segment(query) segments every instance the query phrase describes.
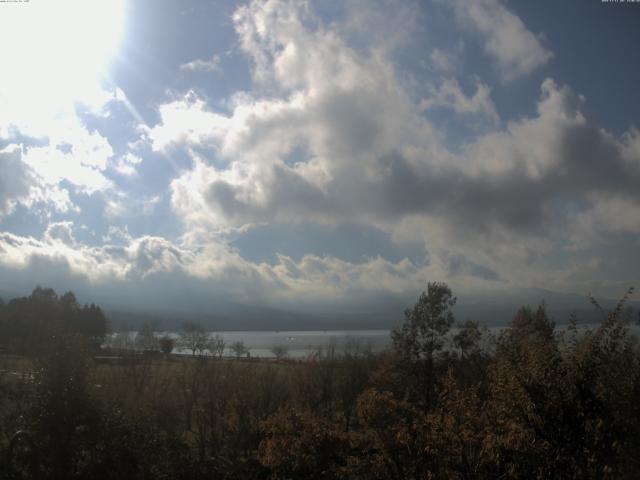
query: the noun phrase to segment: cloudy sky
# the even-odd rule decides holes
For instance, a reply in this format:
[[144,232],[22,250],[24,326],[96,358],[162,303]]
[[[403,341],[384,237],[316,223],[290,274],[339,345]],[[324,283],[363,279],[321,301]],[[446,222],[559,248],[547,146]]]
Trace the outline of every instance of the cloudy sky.
[[538,287],[558,291],[619,296],[629,285],[638,284],[640,268],[640,93],[640,4],[587,1],[407,0],[286,1],[150,0],[32,0],[27,3],[0,3],[0,290],[15,292],[41,284],[133,305],[162,305],[178,297],[204,305],[221,300],[295,308],[328,308],[391,296],[414,296],[431,280],[447,281],[460,293]]

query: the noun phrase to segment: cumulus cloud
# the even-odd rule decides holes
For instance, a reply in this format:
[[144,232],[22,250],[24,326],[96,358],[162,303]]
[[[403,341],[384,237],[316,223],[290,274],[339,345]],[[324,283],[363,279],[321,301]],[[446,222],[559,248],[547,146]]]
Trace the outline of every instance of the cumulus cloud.
[[127,176],[131,176],[136,175],[137,171],[137,166],[143,162],[141,157],[130,152],[127,152],[126,154],[118,158],[113,165],[113,167],[116,171],[122,175]]
[[38,208],[48,211],[67,212],[74,209],[67,190],[57,185],[52,185],[43,179],[38,171],[33,168],[26,162],[22,146],[17,144],[10,144],[0,151],[0,164],[2,168],[0,172],[0,219],[13,213],[17,205],[21,204],[29,208]]
[[[413,159],[428,148],[432,158],[441,147],[439,139],[433,128],[419,113],[398,81],[391,63],[377,54],[361,55],[352,49],[332,30],[322,26],[308,27],[307,22],[314,23],[306,4],[270,1],[253,3],[238,10],[234,17],[241,44],[252,60],[257,84],[278,88],[279,96],[241,95],[236,97],[233,112],[228,116],[207,110],[204,102],[190,93],[183,99],[160,107],[162,122],[148,133],[155,149],[163,149],[170,145],[213,144],[228,163],[228,168],[220,170],[202,161],[196,161],[194,168],[172,183],[172,200],[176,212],[195,223],[207,220],[214,225],[242,224],[271,219],[293,220],[310,214],[319,219],[331,219],[342,211],[347,215],[357,214],[343,201],[348,185],[379,181],[388,167],[383,160],[398,149]],[[303,153],[293,160],[289,156],[296,150]]]
[[527,74],[544,65],[553,57],[553,53],[543,46],[540,35],[533,34],[524,24],[520,18],[503,5],[500,0],[484,0],[472,2],[461,0],[444,2],[454,9],[456,16],[460,23],[480,35],[484,40],[484,51],[497,62],[503,79],[508,81]]
[[229,124],[229,119],[221,115],[208,110],[203,100],[197,97],[194,92],[188,92],[182,99],[159,106],[159,112],[163,122],[149,130],[148,136],[154,150],[161,151],[174,144],[203,144],[220,137]]
[[[423,180],[409,172],[405,177],[409,185],[413,182],[409,197],[416,203],[422,197],[424,214],[439,217],[438,221],[449,233],[444,240],[451,245],[452,239],[468,237],[470,231],[476,234],[465,248],[491,250],[503,245],[522,245],[521,237],[527,237],[526,244],[537,237],[533,250],[543,254],[549,251],[549,244],[566,241],[577,218],[582,224],[594,214],[618,226],[633,226],[632,215],[621,221],[624,210],[608,216],[596,213],[604,208],[602,200],[624,202],[630,207],[640,202],[640,196],[634,186],[640,179],[640,160],[627,153],[632,137],[628,135],[617,139],[593,123],[585,113],[584,99],[565,86],[561,87],[548,79],[543,82],[536,115],[509,123],[505,129],[485,135],[468,144],[452,163],[458,167]],[[485,235],[488,239],[485,245],[482,239]]]
[[[390,64],[380,57],[358,55],[330,31],[321,26],[307,27],[311,13],[306,7],[298,10],[288,3],[272,1],[241,8],[234,18],[243,44],[255,63],[258,80],[275,82],[281,92],[278,98],[240,97],[230,117],[207,110],[201,100],[185,99],[160,108],[163,121],[150,134],[161,149],[170,142],[214,143],[228,163],[223,169],[196,158],[194,168],[172,182],[172,200],[175,211],[194,224],[237,225],[265,221],[298,221],[311,218],[330,222],[360,219],[390,224],[408,214],[441,219],[468,230],[500,228],[516,232],[540,231],[560,214],[558,204],[571,197],[587,200],[592,192],[629,189],[637,177],[637,166],[621,157],[630,148],[600,129],[585,116],[584,99],[549,79],[543,82],[536,116],[517,120],[464,146],[462,153],[454,154],[444,149],[432,125],[422,118],[398,82]],[[496,120],[497,116],[489,95],[489,87],[479,82],[473,95],[465,96],[456,80],[446,80],[421,107],[447,106],[459,113],[479,113]],[[297,146],[302,146],[303,157],[291,163],[286,156]]]
[[378,257],[356,264],[328,256],[306,255],[298,261],[281,254],[274,265],[252,263],[245,260],[234,250],[222,242],[211,241],[199,246],[178,245],[164,238],[149,236],[133,238],[126,232],[114,232],[110,239],[118,242],[92,247],[76,242],[70,225],[66,223],[51,224],[42,240],[0,232],[0,271],[18,271],[31,276],[47,271],[46,279],[56,272],[62,276],[52,284],[88,283],[96,287],[104,286],[123,294],[134,282],[138,290],[152,285],[158,298],[169,295],[183,282],[200,290],[208,290],[217,298],[225,298],[229,301],[263,300],[290,303],[307,300],[346,300],[352,292],[373,292],[401,293],[421,282],[425,274],[406,259],[396,262],[390,262]]
[[63,222],[53,222],[48,225],[43,237],[45,242],[52,243],[60,242],[65,245],[72,247],[76,246],[76,240],[73,231],[73,223],[69,221]]
[[66,180],[88,193],[106,189],[110,186],[110,182],[103,174],[100,169],[93,166],[92,162],[102,162],[101,158],[77,157],[72,151],[66,152],[54,146],[30,147],[23,155],[23,162],[35,172],[44,184],[54,186]]
[[18,146],[14,145],[10,145],[0,150],[0,218],[5,215],[12,212],[15,207],[16,203],[27,198],[29,194],[31,182],[31,177],[26,166],[21,162],[21,152]]
[[[239,7],[233,17],[240,48],[251,64],[252,90],[231,95],[221,112],[201,92],[172,93],[172,100],[158,106],[159,123],[140,130],[154,152],[187,155],[192,162],[170,182],[171,209],[183,221],[184,231],[180,239],[131,235],[126,228],[111,228],[100,246],[83,245],[69,222],[51,223],[41,239],[0,233],[0,267],[17,270],[52,268],[74,278],[124,289],[135,282],[153,287],[159,295],[178,284],[239,299],[343,298],[354,292],[409,292],[428,279],[447,279],[451,284],[477,288],[489,284],[574,286],[598,270],[599,263],[590,249],[614,235],[637,233],[639,219],[632,213],[640,205],[640,134],[633,128],[619,138],[602,129],[587,113],[586,99],[548,78],[541,85],[536,112],[502,124],[491,97],[491,87],[478,78],[470,91],[463,88],[444,52],[432,51],[433,68],[448,75],[424,96],[414,93],[389,51],[379,47],[355,49],[343,36],[345,28],[366,32],[366,22],[380,22],[379,15],[362,15],[350,24],[323,23],[306,1],[266,0]],[[45,141],[23,150],[5,149],[0,154],[8,169],[0,172],[0,214],[10,212],[19,201],[59,190],[58,204],[65,205],[60,185],[71,183],[86,192],[110,190],[109,169],[132,178],[142,160],[131,153],[116,156],[105,138],[73,122],[50,131]],[[397,241],[421,241],[430,261],[425,265],[374,257],[361,262],[310,254],[295,259],[281,251],[273,264],[249,262],[230,245],[223,233],[247,231],[252,225],[308,222],[326,225],[357,223],[386,231]],[[484,0],[463,11],[460,3],[453,3],[460,22],[483,36],[487,53],[495,58],[506,81],[526,74],[546,63],[552,55],[518,18],[498,1]],[[437,107],[449,109],[457,116],[473,116],[487,121],[489,132],[450,148],[424,111]],[[108,219],[127,217],[131,210],[152,212],[161,197],[152,195],[137,202],[124,192],[109,192],[105,211]],[[579,252],[581,257],[569,258],[567,252]],[[526,268],[527,280],[518,276]]]
[[[105,191],[113,188],[113,184],[105,174],[109,162],[114,152],[108,140],[98,132],[89,130],[73,108],[61,108],[51,113],[45,109],[34,115],[21,110],[10,95],[3,97],[0,91],[0,100],[6,100],[5,106],[12,107],[0,114],[0,145],[6,145],[0,151],[0,160],[3,164],[0,180],[0,216],[13,213],[16,205],[20,204],[33,210],[45,218],[54,213],[77,212],[78,208],[71,200],[71,193],[91,194],[98,191]],[[102,116],[107,105],[114,101],[113,97],[100,90],[104,94],[98,105],[83,105],[97,109],[89,115]]]
[[104,198],[104,211],[106,218],[110,220],[119,219],[130,219],[141,215],[148,216],[153,215],[158,205],[162,200],[162,195],[144,196],[139,194],[135,195],[125,191],[117,190],[108,194]]
[[445,79],[437,88],[431,88],[431,96],[423,99],[420,103],[420,109],[427,110],[436,107],[443,107],[452,109],[455,113],[464,115],[466,114],[479,115],[494,123],[499,123],[499,117],[497,113],[495,105],[491,98],[491,88],[487,85],[479,81],[475,82],[476,91],[471,95],[467,96],[462,90],[458,82],[455,78]]
[[[435,127],[420,115],[420,106],[412,103],[391,62],[378,52],[355,52],[334,31],[315,18],[308,5],[273,0],[240,7],[234,18],[242,46],[253,62],[256,91],[235,96],[231,114],[211,112],[204,101],[192,93],[160,108],[162,122],[149,132],[154,148],[185,147],[204,144],[214,146],[225,166],[194,156],[194,166],[172,182],[172,207],[191,228],[222,228],[269,222],[367,222],[401,237],[421,238],[431,254],[439,257],[441,271],[493,280],[513,278],[513,271],[541,260],[568,243],[574,223],[594,214],[598,197],[626,198],[637,205],[636,183],[640,179],[634,132],[618,139],[598,127],[586,114],[585,99],[550,79],[543,81],[537,111],[462,145],[456,153],[445,148]],[[498,3],[484,2],[479,13],[470,13],[484,22],[483,14],[508,33],[497,32],[488,42],[489,51],[499,56],[508,75],[522,74],[545,62],[550,55],[515,16]],[[488,86],[478,80],[475,93],[466,96],[455,79],[445,80],[423,104],[421,108],[448,107],[458,114],[477,114],[499,124]],[[503,52],[495,43],[512,41],[523,46]],[[299,283],[305,277],[292,269]]]

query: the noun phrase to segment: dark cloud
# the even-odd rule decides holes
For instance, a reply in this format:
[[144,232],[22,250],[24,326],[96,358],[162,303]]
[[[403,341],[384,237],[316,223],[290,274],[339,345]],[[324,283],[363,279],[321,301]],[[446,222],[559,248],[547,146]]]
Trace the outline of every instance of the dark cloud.
[[450,274],[455,276],[460,275],[467,275],[487,280],[495,281],[500,280],[499,274],[486,266],[480,265],[467,259],[464,255],[458,254],[447,258],[449,270]]
[[[278,262],[278,254],[286,254],[296,261],[300,261],[306,255],[329,256],[356,264],[379,256],[391,262],[398,262],[407,257],[417,264],[424,264],[427,255],[422,244],[418,242],[394,242],[387,232],[365,225],[354,224],[320,225],[313,223],[302,223],[298,224],[273,224],[257,226],[239,235],[231,243],[245,259],[254,262],[267,262],[273,265]],[[326,269],[326,265],[319,264],[319,268]]]

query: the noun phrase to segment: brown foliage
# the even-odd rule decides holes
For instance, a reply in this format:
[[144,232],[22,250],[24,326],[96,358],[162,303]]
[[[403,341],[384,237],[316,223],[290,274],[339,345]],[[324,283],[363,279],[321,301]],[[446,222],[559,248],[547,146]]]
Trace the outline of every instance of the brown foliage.
[[[407,317],[407,345],[418,345],[418,353],[397,351],[375,356],[355,347],[340,357],[332,347],[303,362],[241,362],[200,357],[124,356],[111,365],[93,363],[84,336],[65,336],[53,341],[32,376],[33,364],[18,378],[0,374],[0,450],[6,449],[13,431],[26,428],[36,438],[39,468],[43,478],[155,479],[232,478],[405,480],[409,478],[480,479],[510,478],[565,479],[637,478],[640,461],[640,349],[628,326],[629,320],[623,301],[592,331],[572,323],[566,333],[558,333],[543,307],[519,309],[511,323],[487,350],[485,332],[472,322],[465,325],[458,343],[460,353],[443,351],[444,334],[450,323],[451,291],[439,284],[431,301],[425,297]],[[2,358],[14,370],[18,368],[15,358]]]

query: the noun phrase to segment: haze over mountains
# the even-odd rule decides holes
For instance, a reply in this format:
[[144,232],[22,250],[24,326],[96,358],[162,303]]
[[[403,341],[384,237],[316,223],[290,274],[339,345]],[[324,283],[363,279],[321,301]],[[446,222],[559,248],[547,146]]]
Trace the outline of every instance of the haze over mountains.
[[[366,302],[347,302],[327,304],[310,304],[303,307],[293,308],[256,303],[245,304],[212,297],[209,302],[203,301],[203,297],[198,291],[192,296],[178,290],[173,297],[147,297],[123,299],[119,301],[100,292],[83,289],[76,293],[81,303],[95,303],[102,307],[109,319],[114,330],[135,330],[146,322],[152,323],[157,329],[168,330],[178,329],[184,320],[196,321],[213,330],[263,330],[267,331],[286,330],[336,330],[387,329],[392,328],[402,321],[404,309],[414,306],[419,292],[414,297],[404,296],[381,295],[369,298]],[[458,321],[473,319],[487,326],[501,326],[507,324],[521,305],[535,307],[544,302],[550,315],[554,318],[557,324],[566,324],[573,312],[580,323],[598,323],[604,317],[589,301],[588,295],[568,294],[533,288],[529,289],[514,289],[491,293],[459,295],[454,311]],[[19,296],[29,295],[30,290],[11,291],[3,288],[0,292],[0,297],[6,301]],[[597,298],[604,309],[614,308],[617,299]],[[636,311],[640,311],[640,302],[632,301],[627,304]],[[60,295],[65,292],[65,288],[55,288]]]

